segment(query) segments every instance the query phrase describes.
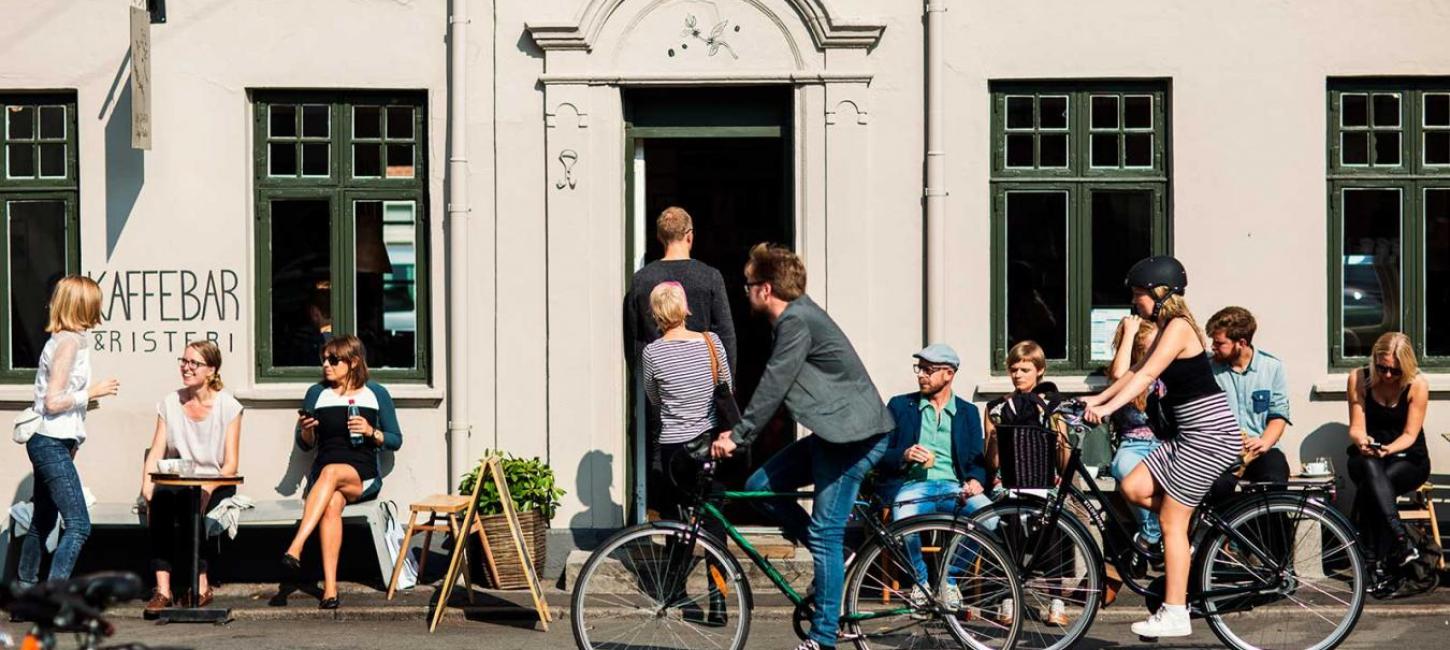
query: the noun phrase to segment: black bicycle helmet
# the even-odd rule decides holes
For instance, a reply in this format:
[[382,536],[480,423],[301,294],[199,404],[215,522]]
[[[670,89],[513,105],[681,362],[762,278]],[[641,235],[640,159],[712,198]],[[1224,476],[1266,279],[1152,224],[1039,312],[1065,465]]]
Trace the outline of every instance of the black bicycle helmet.
[[1188,282],[1186,270],[1180,262],[1171,256],[1152,256],[1139,261],[1130,268],[1125,279],[1125,286],[1129,288],[1141,288],[1151,290],[1161,287],[1169,288],[1169,292],[1156,299],[1151,317],[1156,319],[1163,303],[1173,294],[1184,295]]

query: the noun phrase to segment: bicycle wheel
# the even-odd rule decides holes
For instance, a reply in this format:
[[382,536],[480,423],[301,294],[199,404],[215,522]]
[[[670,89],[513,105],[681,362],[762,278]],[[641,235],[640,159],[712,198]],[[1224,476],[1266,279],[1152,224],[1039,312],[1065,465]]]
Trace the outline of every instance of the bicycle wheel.
[[[904,548],[909,539],[919,543],[920,556],[927,574],[925,583],[918,583],[912,559],[887,547],[882,539],[872,539],[856,553],[848,570],[843,601],[842,629],[858,648],[955,648],[1000,649],[1011,648],[1021,624],[1003,623],[982,613],[995,610],[1004,599],[1021,598],[1021,590],[1007,555],[999,545],[969,523],[946,516],[924,516],[907,519],[893,526],[890,533]],[[939,611],[932,607],[927,591],[943,606]]]
[[1024,597],[995,613],[1000,618],[1019,618],[1023,620],[1016,647],[1030,650],[1060,650],[1071,647],[1086,635],[1098,612],[1103,591],[1103,560],[1091,535],[1075,516],[1065,509],[1051,530],[1045,529],[1046,511],[1044,504],[1024,501],[1007,501],[976,511],[972,518],[981,525],[997,517],[994,536],[1007,551],[1017,569]]
[[[1283,584],[1279,588],[1253,594],[1206,599],[1201,604],[1210,628],[1229,648],[1284,648],[1322,650],[1336,647],[1351,633],[1363,609],[1369,573],[1356,542],[1356,532],[1320,505],[1303,506],[1298,499],[1282,498],[1239,510],[1228,517],[1227,525],[1270,557],[1287,560]],[[1203,591],[1276,583],[1274,568],[1220,530],[1209,532],[1194,562]],[[1272,615],[1250,613],[1252,609],[1285,601],[1288,606],[1274,609]]]
[[744,647],[750,624],[751,596],[742,569],[721,543],[702,533],[695,541],[692,554],[687,551],[690,532],[678,522],[660,522],[631,527],[615,534],[589,557],[577,578],[572,597],[571,620],[577,647],[584,649],[640,648],[694,650],[701,648],[739,649]]

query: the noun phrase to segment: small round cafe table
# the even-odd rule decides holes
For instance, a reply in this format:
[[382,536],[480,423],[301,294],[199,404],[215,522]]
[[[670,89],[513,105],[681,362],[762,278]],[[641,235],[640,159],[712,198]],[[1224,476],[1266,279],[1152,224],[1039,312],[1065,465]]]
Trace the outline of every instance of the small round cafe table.
[[199,581],[201,544],[204,533],[202,522],[204,516],[201,512],[203,488],[209,487],[213,489],[226,486],[237,486],[243,483],[243,476],[205,476],[183,475],[155,472],[150,475],[155,485],[185,489],[190,494],[192,534],[191,563],[191,587],[189,595],[185,599],[177,601],[179,606],[162,610],[158,616],[158,622],[193,622],[224,623],[231,620],[230,608],[203,608],[198,606],[200,595]]

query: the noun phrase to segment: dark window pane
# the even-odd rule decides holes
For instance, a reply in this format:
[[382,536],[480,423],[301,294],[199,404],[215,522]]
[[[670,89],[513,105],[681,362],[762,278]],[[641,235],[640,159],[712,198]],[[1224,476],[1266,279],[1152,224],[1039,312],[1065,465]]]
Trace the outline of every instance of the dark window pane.
[[1374,132],[1373,138],[1375,146],[1375,166],[1395,166],[1400,164],[1401,143],[1400,134],[1396,132],[1382,132]]
[[1344,94],[1340,96],[1341,106],[1341,125],[1345,127],[1363,127],[1368,126],[1368,114],[1367,97],[1362,94]]
[[1341,165],[1368,165],[1368,134],[1361,132],[1356,133],[1341,133]]
[[9,139],[32,139],[35,135],[35,106],[9,106],[7,112],[7,131]]
[[1376,127],[1392,127],[1400,125],[1400,103],[1399,96],[1394,94],[1374,94],[1373,99],[1373,122]]
[[1045,168],[1065,168],[1067,164],[1068,153],[1067,155],[1068,138],[1066,133],[1059,134],[1039,134],[1040,143],[1039,166]]
[[386,177],[391,178],[410,178],[414,176],[413,153],[413,144],[390,144],[386,146],[387,154],[387,160]]
[[1424,134],[1424,163],[1428,165],[1450,165],[1450,131],[1431,131]]
[[1007,308],[1007,343],[1011,345],[1023,340],[1033,340],[1042,346],[1047,356],[1054,359],[1066,358],[1067,324],[1067,240],[1066,233],[1068,197],[1067,192],[1010,192],[1006,194],[1007,263],[1007,285],[1005,289]]
[[1450,126],[1450,94],[1425,94],[1424,99],[1424,126]]
[[27,144],[11,144],[7,146],[7,166],[6,175],[11,178],[32,178],[36,176],[35,145]]
[[1119,167],[1118,150],[1119,135],[1110,133],[1108,134],[1092,134],[1091,139],[1091,164],[1095,167]]
[[1124,98],[1124,126],[1131,129],[1136,128],[1152,128],[1152,96],[1129,96]]
[[387,138],[392,139],[411,139],[413,135],[413,109],[409,107],[388,107],[387,112]]
[[368,138],[373,139],[381,137],[381,108],[374,106],[356,106],[354,110],[353,134],[355,138]]
[[5,206],[8,227],[10,304],[7,308],[12,324],[10,335],[11,363],[14,368],[35,368],[41,351],[48,337],[44,330],[48,317],[47,305],[50,293],[57,281],[66,274],[65,202],[51,200],[9,201]]
[[358,201],[353,204],[356,223],[355,255],[356,265],[356,310],[357,334],[367,348],[367,359],[370,367],[412,368],[416,366],[417,308],[415,203],[409,201]]
[[270,143],[269,148],[269,176],[297,176],[298,166],[296,146],[293,142],[282,142],[280,143]]
[[1153,163],[1152,149],[1153,145],[1153,135],[1149,133],[1129,133],[1124,136],[1125,158],[1125,165],[1131,167],[1151,167]]
[[1131,265],[1151,255],[1152,236],[1153,192],[1146,190],[1093,190],[1091,196],[1092,263],[1092,307],[1127,307],[1130,303],[1131,293],[1122,283]]
[[1343,355],[1348,356],[1367,356],[1376,339],[1385,332],[1399,329],[1400,318],[1400,221],[1401,197],[1398,189],[1355,189],[1343,191],[1342,320]]
[[1033,98],[1021,96],[1006,97],[1007,116],[1006,125],[1008,129],[1029,129],[1033,127]]
[[271,340],[274,366],[318,367],[321,345],[331,336],[330,208],[327,200],[272,200],[271,205],[270,249],[271,253]]
[[1060,96],[1046,96],[1039,99],[1039,127],[1043,129],[1065,129],[1068,125],[1068,98]]
[[315,138],[325,138],[329,136],[329,107],[324,105],[304,105],[303,110],[303,121],[302,133],[304,137]]
[[304,143],[302,147],[302,174],[308,176],[330,176],[329,163],[329,153],[330,145],[325,143]]
[[382,177],[381,144],[354,144],[353,149],[353,176],[358,177]]
[[1424,200],[1424,213],[1426,242],[1425,257],[1425,279],[1426,351],[1430,356],[1450,356],[1450,188],[1426,189]]
[[296,116],[296,107],[291,105],[274,105],[269,108],[270,137],[297,137]]
[[66,145],[62,143],[46,143],[39,145],[40,173],[41,177],[56,178],[62,178],[66,176],[66,166],[65,162],[66,152]]
[[1096,95],[1091,97],[1091,127],[1095,129],[1114,129],[1118,127],[1118,97],[1109,95]]
[[66,134],[65,106],[42,106],[39,112],[39,130],[41,138],[56,139],[64,139]]
[[1006,138],[1006,167],[1033,167],[1033,136],[1025,134],[1008,134]]

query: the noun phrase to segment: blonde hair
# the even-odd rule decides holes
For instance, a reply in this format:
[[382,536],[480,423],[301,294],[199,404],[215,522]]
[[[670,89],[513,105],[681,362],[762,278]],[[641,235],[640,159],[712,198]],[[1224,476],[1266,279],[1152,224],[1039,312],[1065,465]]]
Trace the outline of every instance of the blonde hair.
[[657,216],[656,231],[657,237],[661,243],[666,245],[683,239],[687,234],[693,230],[692,218],[683,208],[676,206],[669,206]]
[[[1133,343],[1130,355],[1130,364],[1135,366],[1145,358],[1158,328],[1151,320],[1141,320],[1137,331],[1133,333]],[[1151,386],[1132,401],[1133,405],[1141,411],[1146,410],[1148,398],[1152,390]],[[1114,351],[1118,348],[1122,341],[1123,332],[1120,328],[1115,334],[1112,345]]]
[[1410,338],[1402,332],[1392,331],[1381,335],[1373,345],[1370,357],[1370,386],[1376,386],[1382,381],[1381,373],[1375,372],[1372,366],[1383,356],[1391,356],[1395,358],[1399,365],[1401,372],[1398,382],[1400,389],[1407,388],[1419,374],[1418,362]]
[[1045,372],[1047,366],[1045,353],[1039,344],[1031,340],[1024,340],[1012,346],[1009,350],[1006,361],[1008,367],[1024,361],[1030,362],[1038,371]]
[[1172,290],[1167,287],[1157,287],[1149,292],[1156,300],[1160,301],[1156,326],[1163,330],[1174,318],[1183,318],[1191,326],[1201,345],[1207,348],[1207,341],[1201,328],[1194,317],[1184,296],[1176,293],[1169,295]]
[[208,388],[214,391],[222,389],[224,385],[221,377],[222,355],[216,343],[207,339],[190,342],[185,348],[196,351],[206,365],[212,369],[213,373],[208,379],[207,384]]
[[661,333],[665,332],[682,324],[690,313],[685,292],[682,285],[677,282],[662,282],[654,287],[650,294],[650,303],[653,317]]
[[51,333],[66,331],[84,331],[92,328],[101,323],[100,309],[101,292],[97,283],[89,277],[78,275],[68,275],[58,281],[52,293],[49,305],[49,320],[45,331]]

